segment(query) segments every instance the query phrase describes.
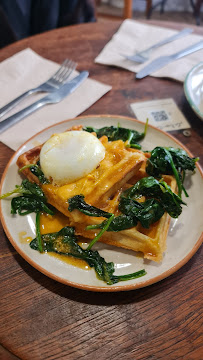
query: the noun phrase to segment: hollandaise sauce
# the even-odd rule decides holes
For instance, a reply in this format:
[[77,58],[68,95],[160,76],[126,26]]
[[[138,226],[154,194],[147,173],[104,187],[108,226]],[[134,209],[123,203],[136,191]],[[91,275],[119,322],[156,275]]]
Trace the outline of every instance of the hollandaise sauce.
[[18,233],[19,239],[19,240],[22,244],[31,243],[29,242],[33,239],[31,238],[33,237],[27,236],[27,232],[26,231],[22,231]]
[[[42,235],[44,234],[57,232],[61,230],[64,227],[69,225],[69,220],[66,216],[59,212],[57,212],[53,215],[50,215],[46,213],[41,213],[40,222],[40,231]],[[48,255],[71,265],[81,268],[81,269],[90,270],[90,268],[88,264],[83,260],[75,258],[71,256],[59,254],[53,252],[49,252]],[[83,245],[81,242],[79,245]]]
[[41,213],[40,220],[40,232],[42,235],[44,234],[56,232],[60,231],[62,228],[69,225],[69,221],[67,217],[61,213],[60,212],[56,212],[54,215],[50,215],[46,213]]

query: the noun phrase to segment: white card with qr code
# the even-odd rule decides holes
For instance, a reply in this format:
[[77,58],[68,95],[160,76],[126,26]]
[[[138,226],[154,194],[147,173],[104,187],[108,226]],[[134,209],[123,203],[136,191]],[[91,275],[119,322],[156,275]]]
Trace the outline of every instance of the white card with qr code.
[[156,100],[132,103],[130,106],[135,115],[137,119],[145,123],[148,117],[149,124],[154,126],[162,130],[166,131],[170,131],[190,128],[190,125],[172,98]]

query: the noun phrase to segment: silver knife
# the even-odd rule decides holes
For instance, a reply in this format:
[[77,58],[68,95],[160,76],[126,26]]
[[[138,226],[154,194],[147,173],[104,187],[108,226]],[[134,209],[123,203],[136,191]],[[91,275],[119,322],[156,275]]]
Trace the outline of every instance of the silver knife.
[[89,74],[87,71],[83,71],[77,76],[72,80],[65,84],[55,91],[51,93],[22,110],[6,119],[0,122],[0,133],[4,132],[4,131],[32,113],[41,108],[47,104],[51,104],[60,102],[62,100],[68,95],[74,92],[83,81],[87,78]]
[[201,41],[196,43],[178,52],[168,56],[162,56],[156,59],[139,71],[136,75],[136,79],[141,79],[147,76],[165,66],[169,63],[176,60],[188,55],[192,53],[202,49],[203,47],[203,40]]

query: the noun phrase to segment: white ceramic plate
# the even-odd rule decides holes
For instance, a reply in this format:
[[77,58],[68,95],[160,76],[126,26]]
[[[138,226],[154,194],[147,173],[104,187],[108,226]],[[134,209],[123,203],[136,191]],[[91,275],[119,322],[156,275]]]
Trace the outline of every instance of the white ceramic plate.
[[[133,280],[123,282],[110,286],[97,279],[94,270],[84,270],[53,257],[48,254],[41,254],[36,251],[31,249],[28,243],[24,243],[20,240],[19,233],[25,231],[27,235],[33,238],[35,237],[35,216],[30,215],[25,217],[17,216],[11,216],[10,211],[10,200],[6,199],[1,201],[0,213],[3,226],[8,237],[11,243],[21,256],[34,267],[46,275],[62,283],[79,288],[92,291],[121,291],[134,289],[146,286],[156,282],[168,276],[176,271],[181,267],[190,259],[200,246],[202,239],[201,233],[202,229],[202,220],[203,206],[200,195],[203,191],[202,174],[199,167],[195,174],[186,179],[186,187],[190,196],[187,200],[188,206],[184,208],[182,213],[178,220],[172,220],[167,240],[167,249],[162,262],[158,264],[152,261],[145,260],[141,257],[136,256],[135,252],[113,247],[101,243],[95,244],[97,248],[106,261],[113,261],[115,264],[115,274],[125,274],[137,271],[144,268],[147,272],[146,276]],[[44,130],[33,137],[24,144],[13,156],[7,166],[3,175],[1,185],[1,193],[5,193],[14,188],[16,184],[21,184],[21,178],[18,173],[16,162],[19,155],[35,146],[44,142],[54,133],[64,131],[73,125],[84,125],[94,126],[98,128],[108,125],[116,125],[119,123],[124,127],[135,129],[139,131],[143,131],[144,125],[134,119],[125,117],[103,115],[99,116],[79,117],[75,119],[60,123]],[[142,146],[143,150],[152,150],[156,145],[179,147],[183,146],[172,137],[165,133],[149,125],[147,136],[142,142]]]
[[184,89],[185,95],[190,105],[199,118],[203,120],[203,62],[201,62],[191,69],[192,70],[188,73],[184,82]]

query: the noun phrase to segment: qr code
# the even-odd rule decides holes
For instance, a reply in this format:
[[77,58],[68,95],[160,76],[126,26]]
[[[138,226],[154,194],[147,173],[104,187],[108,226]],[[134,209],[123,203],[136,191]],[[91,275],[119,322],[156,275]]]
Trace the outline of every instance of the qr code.
[[163,110],[159,111],[152,111],[151,114],[154,120],[154,121],[158,122],[162,121],[166,121],[169,120],[169,117],[167,113]]

